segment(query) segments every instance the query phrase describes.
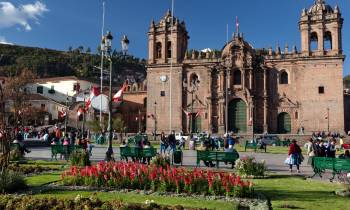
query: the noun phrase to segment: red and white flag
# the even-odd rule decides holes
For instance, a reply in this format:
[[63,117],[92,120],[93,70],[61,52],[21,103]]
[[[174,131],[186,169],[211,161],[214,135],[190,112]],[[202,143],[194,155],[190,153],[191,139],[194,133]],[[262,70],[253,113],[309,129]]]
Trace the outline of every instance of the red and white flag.
[[113,96],[113,101],[117,103],[117,102],[121,102],[123,100],[122,96],[123,98],[123,94],[127,86],[125,83],[122,88]]
[[77,110],[77,115],[78,117],[82,115],[85,111],[82,107],[79,107],[78,112]]
[[188,118],[191,114],[191,113],[186,111],[186,110],[183,109],[183,111]]
[[202,108],[201,110],[200,110],[196,113],[195,118],[199,117],[200,115],[201,117],[204,112]]
[[94,85],[91,89],[91,91],[90,96],[86,102],[85,106],[86,108],[87,111],[90,107],[91,103],[93,99],[94,98],[100,95],[100,91],[98,87],[94,87]]
[[58,114],[60,118],[62,118],[66,117],[66,114],[68,114],[64,111],[58,111]]

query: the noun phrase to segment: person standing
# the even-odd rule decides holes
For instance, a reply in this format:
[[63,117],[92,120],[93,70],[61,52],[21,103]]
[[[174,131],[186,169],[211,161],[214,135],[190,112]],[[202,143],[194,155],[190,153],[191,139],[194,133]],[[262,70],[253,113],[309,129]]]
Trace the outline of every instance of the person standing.
[[289,163],[290,172],[292,172],[292,168],[294,164],[295,165],[297,169],[297,172],[300,173],[300,168],[299,168],[303,158],[302,155],[302,151],[300,147],[295,139],[293,139],[288,152],[289,158],[288,165]]
[[170,135],[168,136],[168,140],[170,148],[170,152],[171,151],[174,153],[176,150],[176,144],[175,131],[172,131]]
[[161,154],[165,153],[166,150],[168,146],[167,143],[166,137],[164,133],[165,132],[161,132],[160,139],[160,152]]

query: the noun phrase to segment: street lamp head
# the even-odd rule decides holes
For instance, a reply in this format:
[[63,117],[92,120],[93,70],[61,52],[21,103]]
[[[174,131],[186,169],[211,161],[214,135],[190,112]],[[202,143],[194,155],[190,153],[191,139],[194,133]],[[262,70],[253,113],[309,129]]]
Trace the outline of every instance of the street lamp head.
[[124,35],[121,41],[122,49],[123,53],[126,54],[128,50],[130,41],[129,40],[127,36],[125,35]]
[[108,31],[104,38],[104,44],[107,49],[107,51],[110,51],[112,47],[112,43],[113,37],[110,31]]

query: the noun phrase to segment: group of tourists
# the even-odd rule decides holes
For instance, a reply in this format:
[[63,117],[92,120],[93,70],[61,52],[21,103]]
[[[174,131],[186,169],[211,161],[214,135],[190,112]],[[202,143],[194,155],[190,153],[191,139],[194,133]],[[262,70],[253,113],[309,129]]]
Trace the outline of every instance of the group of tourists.
[[[163,154],[173,152],[173,153],[175,152],[177,148],[176,147],[176,142],[175,131],[172,131],[167,137],[164,132],[161,133],[160,138],[160,153]],[[179,145],[179,149],[184,148],[185,146],[185,139],[183,138],[181,138],[181,141]]]
[[[312,137],[306,145],[308,157],[324,157],[335,158],[337,149],[341,147],[341,146],[337,148],[337,140],[334,138],[332,138],[327,141],[326,142],[321,139],[313,140]],[[342,154],[338,157],[342,158],[346,158],[346,159],[350,158],[349,154],[349,150],[345,150],[344,154]]]

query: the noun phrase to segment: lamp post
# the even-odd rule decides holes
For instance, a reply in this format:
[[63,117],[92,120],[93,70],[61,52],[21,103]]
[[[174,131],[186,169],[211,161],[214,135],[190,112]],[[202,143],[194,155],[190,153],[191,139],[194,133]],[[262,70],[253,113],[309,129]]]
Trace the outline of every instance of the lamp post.
[[157,115],[156,110],[157,102],[154,102],[154,141],[156,141],[157,131]]
[[[103,47],[105,48],[101,49],[105,52],[105,55],[108,55],[108,59],[110,63],[110,71],[109,92],[109,108],[108,129],[109,137],[108,142],[108,148],[106,154],[105,161],[110,161],[114,160],[113,156],[112,139],[113,141],[112,122],[112,78],[113,74],[112,69],[113,65],[111,51],[112,53],[112,43],[113,37],[110,31],[108,31],[106,35],[103,38],[102,43],[103,41]],[[124,54],[126,55],[130,41],[128,40],[126,35],[125,34],[121,42],[122,44],[122,49]]]
[[329,134],[330,128],[330,121],[329,117],[330,113],[329,115],[330,109],[328,106],[327,111],[327,129]]
[[121,41],[123,55],[126,56],[128,51],[129,44],[130,42],[127,36],[125,35],[124,35]]
[[111,33],[111,32],[108,31],[106,35],[105,35],[103,39],[104,47],[104,52],[108,55],[108,59],[110,63],[109,70],[110,70],[109,91],[109,109],[108,128],[109,137],[108,142],[108,146],[105,159],[106,161],[110,161],[114,160],[113,155],[114,154],[112,146],[113,135],[112,130],[112,67],[113,65],[111,53],[112,49],[112,43],[113,37]]
[[69,98],[68,97],[68,92],[66,98],[66,104],[65,102],[66,107],[65,112],[65,134],[67,134],[67,127],[68,113],[68,102]]

